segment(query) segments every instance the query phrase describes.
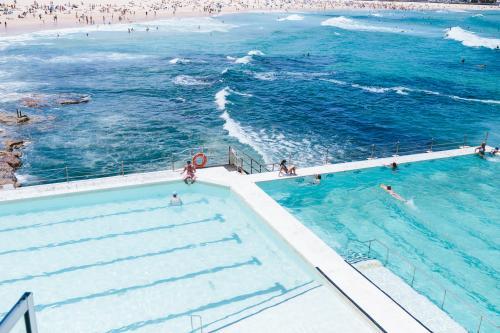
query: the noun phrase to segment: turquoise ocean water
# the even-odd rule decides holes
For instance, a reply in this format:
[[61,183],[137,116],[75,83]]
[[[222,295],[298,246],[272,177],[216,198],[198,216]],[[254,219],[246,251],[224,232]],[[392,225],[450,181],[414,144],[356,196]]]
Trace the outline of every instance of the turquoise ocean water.
[[[270,163],[293,153],[295,161],[302,165],[316,163],[323,155],[326,146],[335,160],[349,159],[349,145],[363,146],[413,140],[461,140],[466,133],[470,141],[479,142],[488,130],[492,142],[500,142],[498,131],[500,104],[500,51],[495,49],[500,42],[500,14],[492,12],[453,12],[341,11],[316,13],[298,13],[291,17],[284,13],[265,14],[253,13],[204,18],[173,19],[140,24],[87,27],[6,37],[0,35],[0,111],[14,113],[26,97],[42,98],[45,102],[37,109],[23,108],[24,112],[38,119],[31,124],[20,126],[1,125],[3,138],[28,138],[32,143],[25,149],[24,166],[18,173],[34,177],[43,175],[42,168],[71,167],[95,171],[125,159],[138,166],[145,160],[157,159],[183,148],[204,145],[236,145]],[[63,94],[90,95],[91,101],[86,104],[61,106],[53,101]],[[126,31],[129,27],[136,29],[131,35]]]
[[[375,168],[324,175],[321,185],[311,185],[311,178],[300,178],[260,183],[261,187],[340,254],[348,258],[354,253],[367,253],[367,246],[361,246],[357,241],[376,239],[381,242],[372,243],[372,254],[401,278],[440,307],[470,332],[477,332],[482,317],[481,332],[497,332],[500,321],[499,273],[500,267],[500,220],[499,213],[500,199],[498,195],[500,163],[500,158],[481,159],[475,155],[416,163],[402,164],[396,172],[387,167]],[[408,202],[397,201],[380,188],[380,183],[389,185]],[[384,244],[389,250],[388,258]]]

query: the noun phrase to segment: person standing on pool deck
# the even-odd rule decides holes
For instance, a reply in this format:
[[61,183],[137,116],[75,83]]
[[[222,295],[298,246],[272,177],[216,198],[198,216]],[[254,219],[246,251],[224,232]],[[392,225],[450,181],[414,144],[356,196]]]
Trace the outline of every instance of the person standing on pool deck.
[[191,161],[188,160],[182,172],[181,171],[181,175],[185,173],[187,174],[184,177],[184,182],[187,184],[193,184],[196,178],[195,172],[196,174],[196,169],[194,165],[192,165]]

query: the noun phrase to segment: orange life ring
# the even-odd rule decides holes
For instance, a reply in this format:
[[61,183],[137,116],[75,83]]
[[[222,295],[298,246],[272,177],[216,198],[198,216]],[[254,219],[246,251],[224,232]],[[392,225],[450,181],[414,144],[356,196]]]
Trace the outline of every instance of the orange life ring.
[[[197,168],[204,168],[206,165],[208,161],[208,160],[207,156],[203,153],[200,152],[200,153],[195,154],[192,159],[192,161],[193,165]],[[198,160],[201,158],[201,161]]]

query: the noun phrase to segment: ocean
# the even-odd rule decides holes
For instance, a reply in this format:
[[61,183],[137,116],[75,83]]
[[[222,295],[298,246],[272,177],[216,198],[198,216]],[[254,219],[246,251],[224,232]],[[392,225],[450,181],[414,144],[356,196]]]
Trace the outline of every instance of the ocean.
[[[23,166],[17,173],[26,184],[40,177],[51,178],[46,170],[68,166],[73,170],[96,173],[126,160],[129,166],[139,168],[150,163],[159,169],[166,166],[160,160],[182,149],[199,146],[236,147],[268,163],[291,157],[300,166],[320,164],[327,148],[332,161],[348,160],[354,147],[429,140],[461,142],[466,134],[468,142],[478,144],[489,131],[489,143],[500,143],[500,12],[474,11],[331,11],[303,13],[249,13],[196,18],[179,18],[124,25],[106,25],[56,30],[13,36],[0,36],[0,112],[14,114],[17,107],[33,119],[31,123],[15,126],[0,124],[0,140],[15,138],[30,140],[23,152]],[[56,101],[76,97],[89,97],[89,103],[62,105]],[[26,107],[26,97],[38,101],[37,107]]]

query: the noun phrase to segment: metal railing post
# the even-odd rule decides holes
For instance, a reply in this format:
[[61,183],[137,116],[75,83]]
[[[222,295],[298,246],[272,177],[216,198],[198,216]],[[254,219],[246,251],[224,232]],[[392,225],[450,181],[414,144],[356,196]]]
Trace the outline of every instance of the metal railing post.
[[489,134],[488,130],[485,134],[484,142],[486,145],[488,140]]
[[231,146],[229,146],[228,149],[228,165],[231,165]]
[[464,138],[463,145],[464,149],[467,145],[466,144],[467,139],[467,135],[465,133]]
[[371,147],[371,154],[370,159],[373,159],[374,158],[375,150],[375,144],[372,144]]
[[444,307],[444,305],[446,297],[446,293],[447,293],[446,289],[444,289],[444,293],[443,298],[441,305],[441,309],[445,308]]
[[253,160],[251,157],[250,162],[250,174],[253,174]]
[[413,287],[414,281],[415,280],[416,266],[413,266],[413,273],[411,282],[411,286]]
[[480,333],[480,331],[483,319],[483,316],[480,316],[480,319],[478,327],[476,333]]
[[329,150],[327,147],[325,157],[325,164],[328,164],[328,156]]
[[172,153],[171,156],[171,165],[172,171],[175,171],[175,166],[174,157]]
[[121,174],[123,177],[124,173],[124,163],[125,162],[121,161]]
[[68,168],[69,167],[65,166],[65,170],[66,182],[69,182],[69,179]]
[[434,142],[434,138],[431,139],[430,147],[428,152],[432,152]]
[[398,140],[396,144],[395,155],[393,156],[400,156],[398,155],[399,153],[399,149],[400,143]]
[[26,300],[27,302],[28,310],[24,315],[26,330],[27,333],[37,333],[38,331],[36,320],[36,317],[34,307],[33,295],[34,294],[30,293]]

